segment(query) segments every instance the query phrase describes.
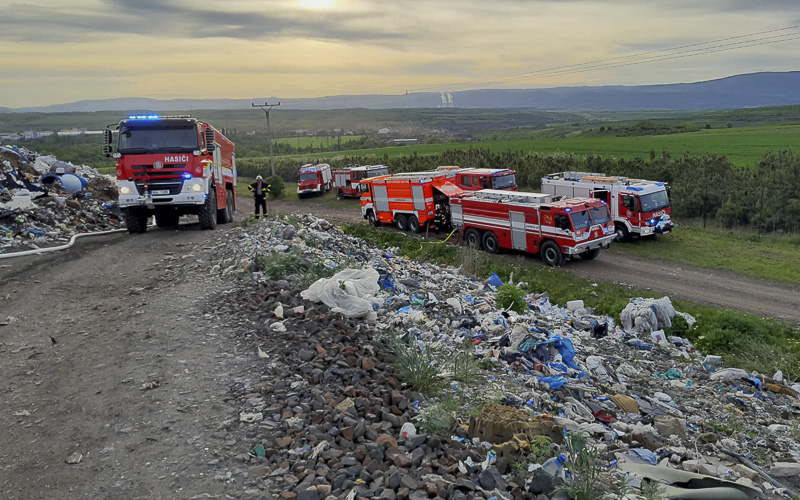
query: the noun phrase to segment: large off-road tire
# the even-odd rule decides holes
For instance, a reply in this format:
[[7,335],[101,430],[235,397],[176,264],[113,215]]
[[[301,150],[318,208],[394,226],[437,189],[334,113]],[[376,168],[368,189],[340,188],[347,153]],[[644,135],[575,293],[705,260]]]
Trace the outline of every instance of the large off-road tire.
[[599,254],[601,249],[600,248],[596,248],[587,251],[581,254],[580,255],[582,260],[592,260],[596,258]]
[[147,229],[147,223],[148,215],[146,209],[136,208],[127,208],[124,213],[126,225],[129,234],[138,234],[145,233]]
[[465,236],[464,236],[466,244],[469,248],[472,248],[478,250],[482,249],[482,242],[481,235],[480,231],[474,228],[468,228],[465,232]]
[[163,208],[160,210],[157,209],[155,215],[155,219],[157,227],[162,228],[169,228],[173,227],[178,226],[180,216],[176,210],[167,208]]
[[226,189],[226,207],[222,209],[217,209],[217,224],[225,224],[233,221],[231,210],[232,198],[232,192]]
[[201,230],[212,230],[216,228],[218,215],[217,213],[216,190],[212,188],[209,192],[204,204],[203,204],[198,213]]
[[564,257],[558,245],[553,241],[546,241],[540,248],[540,256],[543,262],[549,266],[558,267],[562,266],[564,262]]
[[421,229],[421,226],[419,220],[416,216],[412,215],[408,218],[408,230],[412,232],[413,233],[419,233]]
[[375,215],[374,211],[369,211],[367,214],[367,220],[370,225],[374,227],[378,227],[382,224],[381,223],[377,218],[376,213]]
[[615,223],[616,239],[617,242],[625,242],[630,241],[630,234],[625,225],[620,223]]
[[486,252],[494,254],[498,253],[500,248],[498,239],[496,235],[493,231],[486,231],[483,236],[482,240],[482,244],[483,248]]
[[397,229],[398,229],[402,231],[407,231],[408,229],[408,219],[406,215],[402,214],[398,214],[395,218],[395,222]]
[[228,213],[227,220],[228,223],[233,223],[235,216],[235,198],[233,190],[227,189],[226,192],[226,204]]

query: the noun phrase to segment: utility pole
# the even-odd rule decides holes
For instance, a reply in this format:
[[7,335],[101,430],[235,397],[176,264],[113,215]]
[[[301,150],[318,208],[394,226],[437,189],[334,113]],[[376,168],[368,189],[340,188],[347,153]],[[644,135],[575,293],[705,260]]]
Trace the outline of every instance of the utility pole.
[[264,104],[259,104],[251,103],[252,107],[259,107],[265,112],[266,116],[267,124],[267,128],[269,143],[269,149],[271,164],[271,174],[274,178],[275,174],[275,165],[273,151],[273,147],[272,142],[273,142],[270,125],[269,113],[272,108],[276,106],[280,106],[280,102],[273,104],[266,103]]

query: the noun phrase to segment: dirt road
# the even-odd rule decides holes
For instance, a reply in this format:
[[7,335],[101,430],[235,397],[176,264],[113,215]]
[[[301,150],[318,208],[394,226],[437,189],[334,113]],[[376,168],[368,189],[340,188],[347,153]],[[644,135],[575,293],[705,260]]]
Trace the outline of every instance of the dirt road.
[[[172,263],[191,256],[194,247],[213,235],[194,224],[177,230],[155,230],[133,237],[125,233],[83,240],[70,250],[42,256],[0,261],[0,398],[0,499],[66,498],[189,498],[199,494],[220,495],[224,484],[213,477],[215,453],[224,443],[217,433],[222,422],[232,417],[224,402],[238,346],[228,329],[213,320],[214,295],[226,285],[199,275],[192,282],[171,280]],[[221,227],[215,236],[223,236],[225,229]]]
[[[598,259],[589,262],[573,261],[563,268],[569,272],[588,279],[627,284],[641,290],[646,290],[715,307],[744,311],[759,315],[777,318],[800,325],[800,285],[792,287],[746,277],[729,272],[697,268],[672,262],[651,261],[604,251]],[[318,216],[323,215],[331,220],[344,223],[365,223],[356,206],[346,208],[322,207],[306,202],[283,202],[273,204],[278,213],[311,212]],[[537,257],[531,256],[526,260],[532,265],[543,265]]]

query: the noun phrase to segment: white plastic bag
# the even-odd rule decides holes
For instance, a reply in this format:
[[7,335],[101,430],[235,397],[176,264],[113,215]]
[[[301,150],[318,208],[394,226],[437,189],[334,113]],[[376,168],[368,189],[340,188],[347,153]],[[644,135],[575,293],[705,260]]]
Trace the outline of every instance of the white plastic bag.
[[350,318],[365,316],[373,311],[372,302],[368,299],[376,294],[380,289],[378,284],[379,274],[375,269],[369,268],[367,269],[346,269],[329,278],[323,278],[315,282],[306,290],[300,293],[302,298],[316,302],[322,302],[331,308],[332,312],[341,313]]

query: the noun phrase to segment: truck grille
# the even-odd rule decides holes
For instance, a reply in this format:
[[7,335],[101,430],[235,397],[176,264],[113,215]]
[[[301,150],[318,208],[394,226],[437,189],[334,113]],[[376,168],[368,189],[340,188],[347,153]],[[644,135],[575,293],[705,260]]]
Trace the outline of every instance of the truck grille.
[[163,178],[181,178],[186,168],[186,164],[172,164],[170,165],[164,165],[162,169],[158,170],[153,167],[153,165],[132,165],[131,168],[133,170],[134,178],[141,178],[147,175],[152,179]]

